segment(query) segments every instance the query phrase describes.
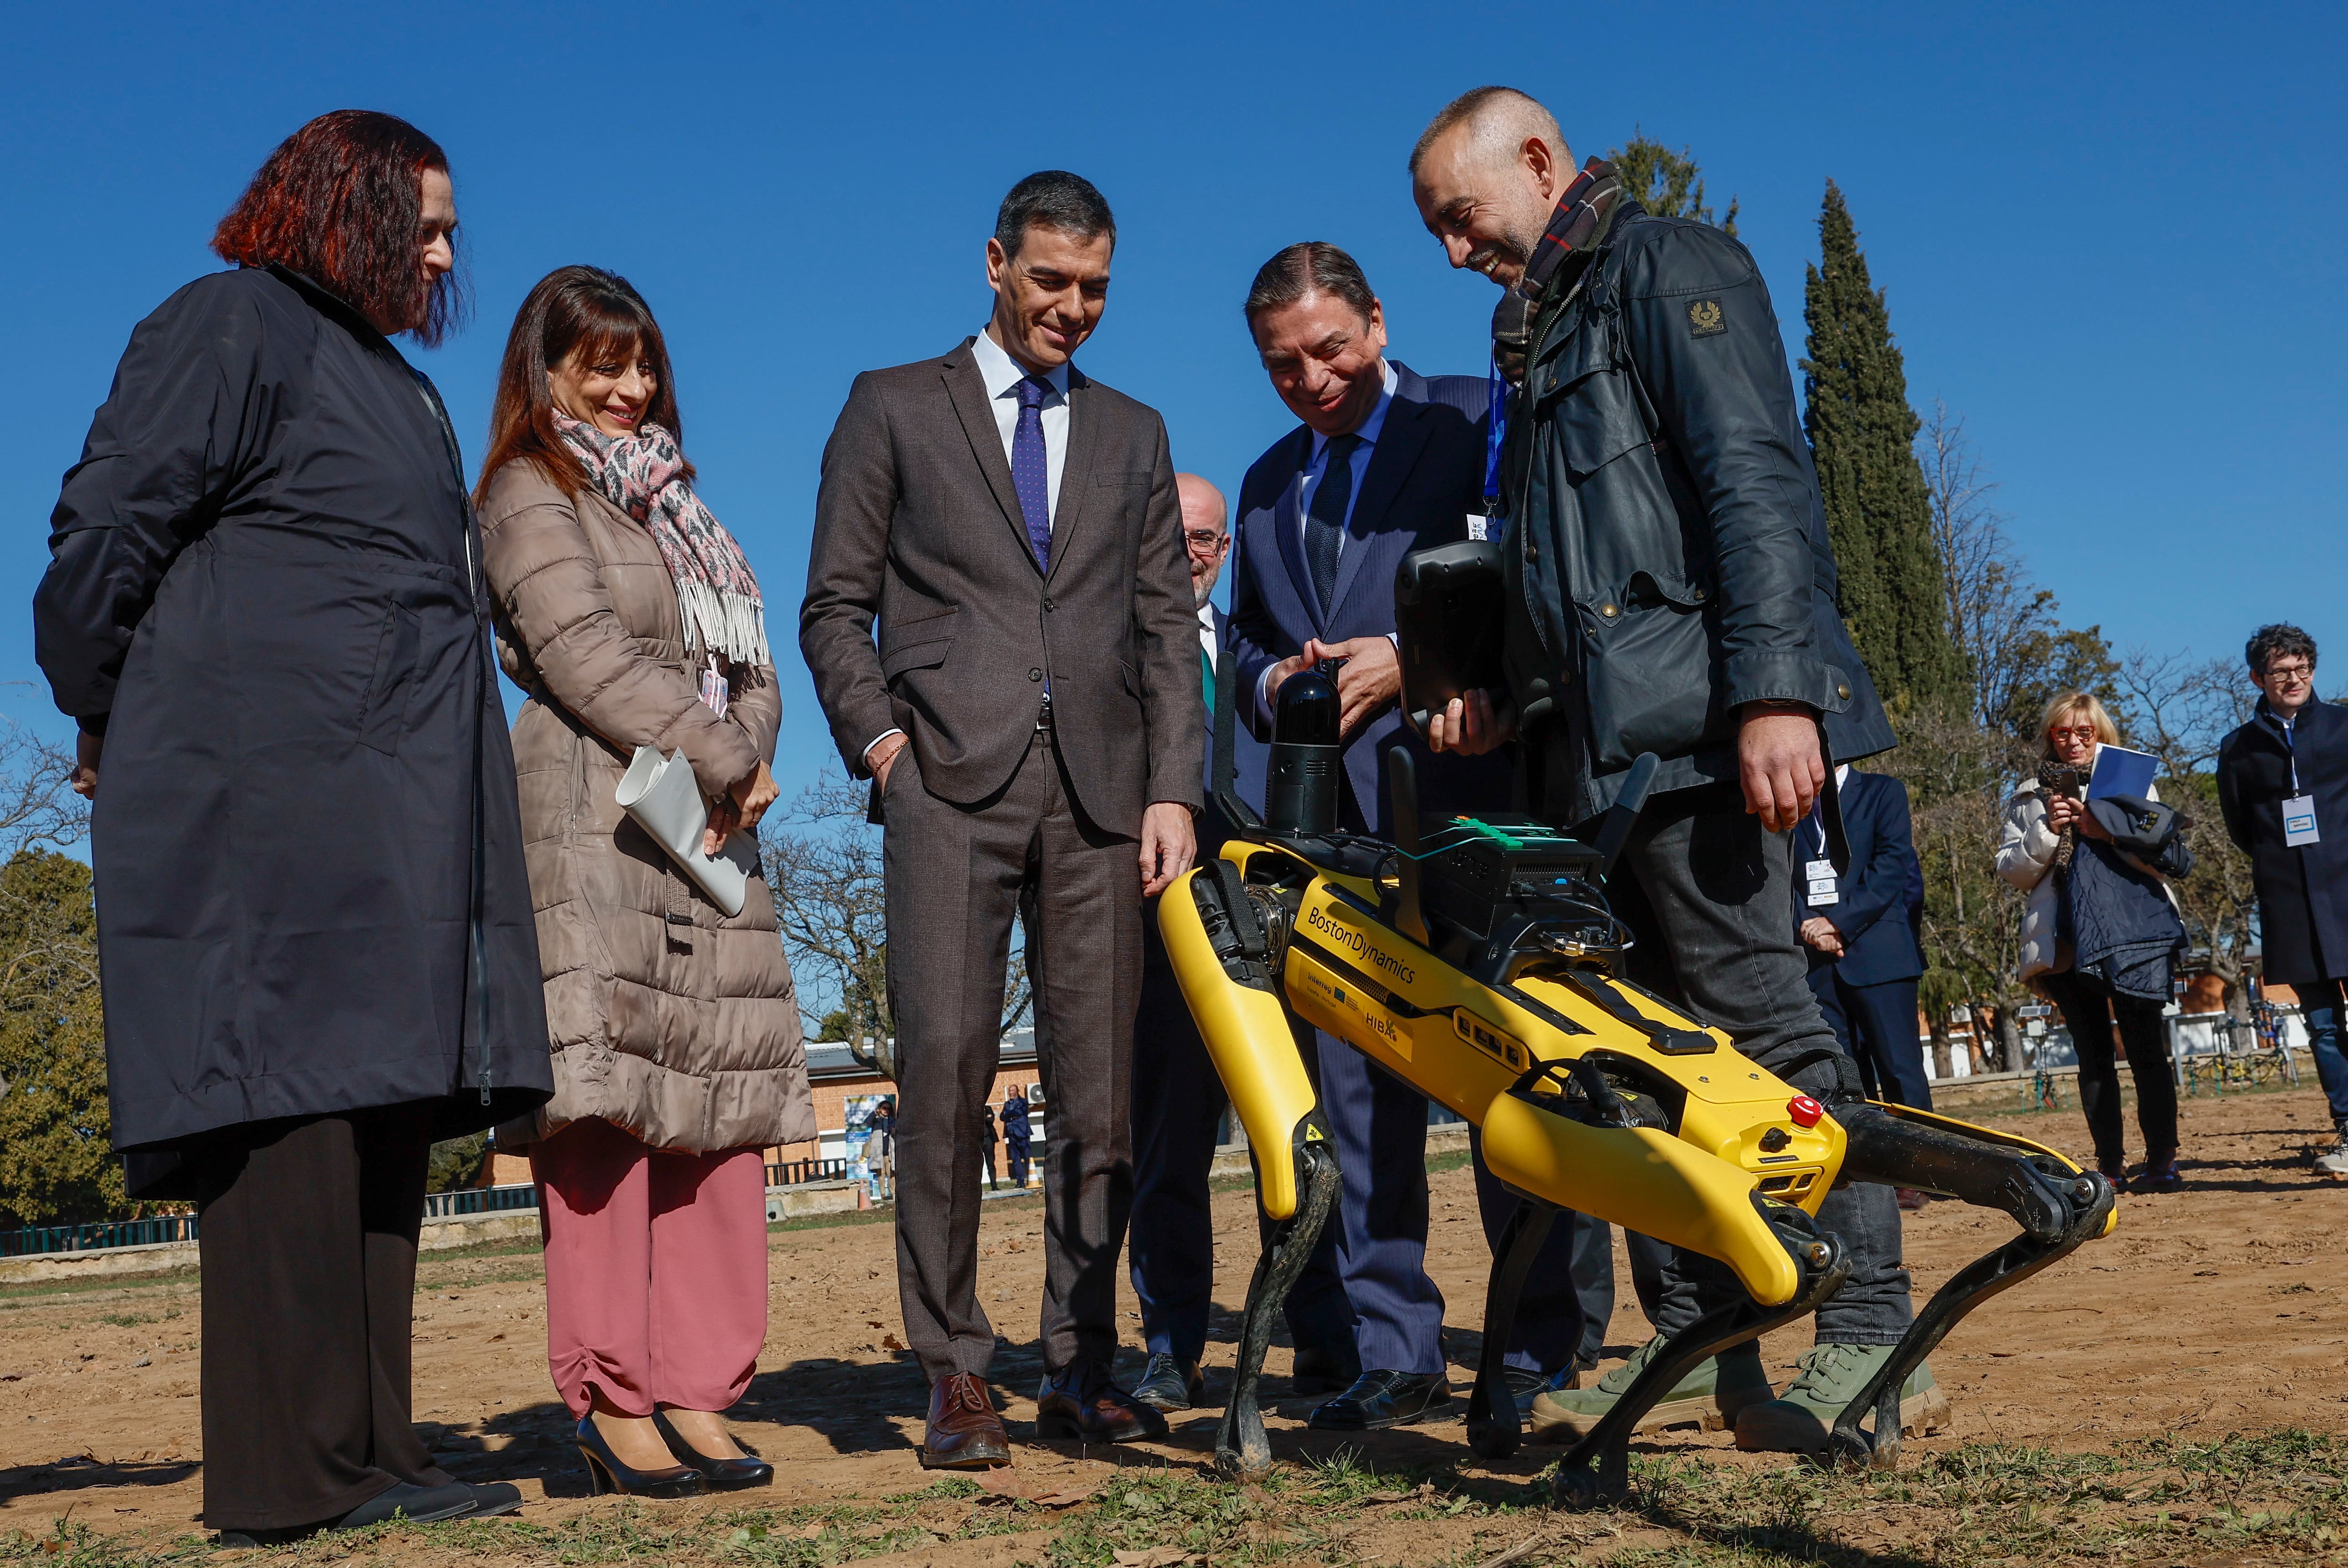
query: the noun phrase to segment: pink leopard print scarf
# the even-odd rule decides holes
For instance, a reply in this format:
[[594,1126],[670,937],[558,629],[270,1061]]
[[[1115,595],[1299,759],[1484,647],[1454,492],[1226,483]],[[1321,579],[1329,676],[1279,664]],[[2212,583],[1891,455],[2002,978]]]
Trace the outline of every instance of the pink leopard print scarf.
[[682,453],[668,430],[647,421],[634,437],[613,438],[557,410],[554,414],[556,427],[602,496],[644,527],[670,571],[677,593],[688,657],[707,651],[733,664],[749,667],[771,666],[762,596],[755,575],[736,540],[696,496],[684,472]]

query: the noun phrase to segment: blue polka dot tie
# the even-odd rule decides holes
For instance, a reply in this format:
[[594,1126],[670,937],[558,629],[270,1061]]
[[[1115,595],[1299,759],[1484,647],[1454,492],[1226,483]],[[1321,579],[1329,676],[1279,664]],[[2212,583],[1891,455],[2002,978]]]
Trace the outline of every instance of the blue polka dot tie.
[[1047,383],[1029,376],[1016,383],[1018,411],[1011,451],[1011,470],[1032,550],[1040,569],[1048,570],[1051,536],[1047,458],[1040,420],[1041,405],[1050,388]]

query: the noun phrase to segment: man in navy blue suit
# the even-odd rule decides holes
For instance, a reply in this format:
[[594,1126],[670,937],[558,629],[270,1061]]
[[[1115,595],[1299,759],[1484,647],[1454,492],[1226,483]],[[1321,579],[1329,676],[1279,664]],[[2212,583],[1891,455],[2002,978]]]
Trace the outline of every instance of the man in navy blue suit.
[[[1303,669],[1334,663],[1344,746],[1340,820],[1349,830],[1392,836],[1385,755],[1400,747],[1414,756],[1425,810],[1490,810],[1507,803],[1509,770],[1502,758],[1435,757],[1401,719],[1393,582],[1406,553],[1479,535],[1483,520],[1488,385],[1481,377],[1423,377],[1386,357],[1383,310],[1355,263],[1337,246],[1311,242],[1284,249],[1260,270],[1245,305],[1251,334],[1275,391],[1303,422],[1253,464],[1241,487],[1231,637],[1239,712],[1267,739],[1280,683]],[[1318,1038],[1316,1077],[1344,1175],[1340,1212],[1328,1233],[1354,1324],[1358,1377],[1311,1417],[1313,1427],[1357,1430],[1442,1418],[1453,1403],[1441,1339],[1443,1296],[1425,1273],[1426,1100],[1416,1091],[1325,1035]],[[1575,1357],[1581,1319],[1570,1269],[1574,1225],[1559,1224],[1529,1284],[1511,1351],[1511,1382],[1522,1400]],[[1510,1204],[1478,1165],[1501,1222]]]
[[1797,861],[1810,873],[1796,880],[1797,932],[1809,952],[1809,983],[1827,1022],[1861,1068],[1871,1096],[1927,1110],[1932,1104],[1917,1032],[1918,982],[1924,966],[1912,920],[1922,893],[1921,869],[1913,848],[1910,801],[1902,782],[1884,775],[1853,772],[1846,763],[1837,769],[1843,820],[1849,848],[1849,871],[1838,878],[1823,849],[1823,826],[1817,807],[1797,830]]
[[[1131,1109],[1135,1190],[1129,1226],[1128,1274],[1140,1307],[1149,1360],[1133,1397],[1164,1412],[1187,1410],[1200,1403],[1205,1388],[1201,1362],[1212,1304],[1213,1242],[1209,1175],[1227,1099],[1165,954],[1152,898],[1147,902],[1141,998],[1137,1018]],[[1200,855],[1219,852],[1224,834],[1212,796],[1215,683],[1230,622],[1210,599],[1230,551],[1225,500],[1214,486],[1197,474],[1175,476],[1191,582],[1199,616],[1210,809],[1197,820]],[[1304,1371],[1321,1362],[1323,1378],[1351,1380],[1351,1325],[1332,1254],[1317,1255],[1291,1294],[1287,1316]],[[1234,733],[1235,791],[1258,810],[1262,806],[1266,748],[1252,734]]]

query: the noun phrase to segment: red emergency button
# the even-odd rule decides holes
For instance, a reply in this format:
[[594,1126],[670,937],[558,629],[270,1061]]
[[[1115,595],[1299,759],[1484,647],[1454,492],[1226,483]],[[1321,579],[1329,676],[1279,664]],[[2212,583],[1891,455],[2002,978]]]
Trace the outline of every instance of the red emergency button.
[[1820,1102],[1807,1095],[1797,1095],[1789,1101],[1787,1109],[1788,1116],[1796,1126],[1805,1129],[1813,1128],[1824,1116],[1825,1109]]

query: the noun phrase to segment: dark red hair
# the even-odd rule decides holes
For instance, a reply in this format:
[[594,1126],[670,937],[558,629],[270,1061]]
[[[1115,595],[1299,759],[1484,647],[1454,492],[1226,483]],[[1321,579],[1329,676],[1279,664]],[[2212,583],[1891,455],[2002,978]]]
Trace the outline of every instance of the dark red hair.
[[427,283],[417,255],[422,174],[449,168],[440,146],[405,120],[376,111],[338,109],[311,119],[274,150],[216,231],[211,245],[222,259],[252,268],[282,263],[336,295],[373,323],[396,322],[427,346],[441,342],[461,316],[462,299],[454,271]]
[[[645,420],[666,428],[683,451],[681,425],[664,339],[648,305],[625,278],[594,267],[571,264],[549,273],[533,287],[517,314],[504,353],[490,420],[489,443],[475,493],[479,505],[495,474],[514,459],[531,459],[565,494],[575,497],[589,487],[588,476],[555,425],[548,372],[576,352],[587,365],[603,364],[637,353],[650,368],[655,384],[644,412]],[[688,461],[684,471],[690,480],[694,471]]]

